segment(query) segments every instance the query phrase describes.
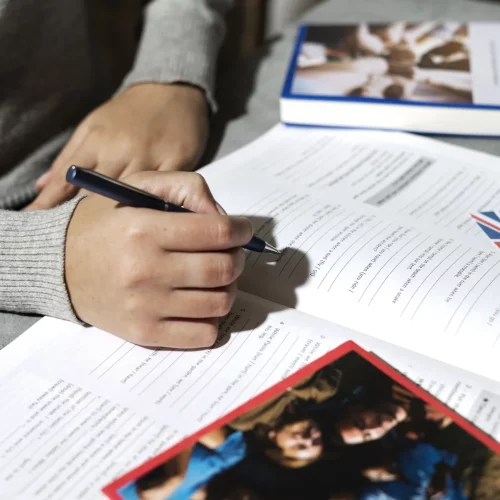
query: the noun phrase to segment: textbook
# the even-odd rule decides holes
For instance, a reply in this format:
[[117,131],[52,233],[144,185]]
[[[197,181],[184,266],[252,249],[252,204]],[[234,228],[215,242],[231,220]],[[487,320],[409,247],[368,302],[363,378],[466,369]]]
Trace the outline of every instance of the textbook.
[[484,136],[500,136],[500,93],[498,69],[500,65],[500,24],[496,22],[421,22],[417,23],[393,22],[393,23],[337,25],[304,25],[299,30],[281,97],[281,121],[287,124],[311,126],[344,127],[410,131],[419,133]]
[[489,213],[491,225],[500,203],[500,160],[496,157],[401,132],[299,128],[278,125],[256,141],[200,170],[218,202],[231,214],[249,216],[257,235],[284,251],[280,257],[249,252],[234,308],[220,322],[219,336],[214,348],[188,351],[142,348],[95,328],[81,326],[45,317],[0,352],[0,499],[95,499],[106,485],[207,427],[282,381],[351,341],[392,367],[493,440],[500,442],[500,250],[471,215]]
[[224,499],[229,498],[271,500],[278,498],[295,499],[435,499],[498,498],[500,494],[497,469],[500,463],[500,445],[417,386],[352,342],[347,342],[216,422],[108,485],[104,491],[111,500],[165,499],[184,500],[203,498]]

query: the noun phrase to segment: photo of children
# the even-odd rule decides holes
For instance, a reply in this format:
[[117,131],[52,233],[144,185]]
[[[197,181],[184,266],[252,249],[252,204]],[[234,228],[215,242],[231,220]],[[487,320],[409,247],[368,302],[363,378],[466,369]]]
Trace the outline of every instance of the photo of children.
[[290,387],[282,388],[276,395],[203,433],[172,456],[167,453],[164,461],[121,484],[117,484],[111,497],[127,500],[208,500],[212,499],[269,500],[273,499],[378,500],[441,500],[500,499],[500,457],[467,429],[457,423],[457,417],[430,398],[417,395],[411,383],[393,375],[391,369],[383,369],[358,347],[329,362]]
[[473,104],[472,79],[469,52],[469,32],[466,24],[429,22],[415,23],[396,22],[388,24],[363,24],[348,26],[308,26],[299,50],[292,88],[292,95],[351,96],[368,98],[424,102]]

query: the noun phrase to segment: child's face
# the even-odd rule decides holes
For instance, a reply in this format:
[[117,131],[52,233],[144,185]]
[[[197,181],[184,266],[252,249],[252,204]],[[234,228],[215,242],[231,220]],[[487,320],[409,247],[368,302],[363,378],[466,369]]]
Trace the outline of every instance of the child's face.
[[360,406],[349,408],[337,423],[336,427],[345,444],[350,445],[358,444],[379,439],[392,429],[407,416],[406,411],[398,405],[391,403],[383,403],[372,407],[364,407]]
[[288,424],[277,431],[270,432],[269,437],[282,451],[284,456],[290,458],[304,460],[310,460],[318,458],[321,454],[323,450],[323,444],[321,431],[315,422],[311,419],[305,419],[300,421]]

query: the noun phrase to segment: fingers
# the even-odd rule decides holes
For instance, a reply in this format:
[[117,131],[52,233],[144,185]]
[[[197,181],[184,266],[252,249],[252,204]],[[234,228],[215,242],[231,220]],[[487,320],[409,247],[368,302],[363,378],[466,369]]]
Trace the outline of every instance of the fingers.
[[72,185],[54,179],[48,184],[31,204],[24,209],[27,211],[48,209],[56,206],[74,197],[78,191],[78,188]]
[[[117,281],[130,291],[147,284],[154,284],[155,289],[159,287],[167,287],[175,289],[189,289],[193,288],[214,289],[228,286],[237,280],[242,273],[245,265],[245,254],[240,248],[225,252],[187,253],[175,253],[161,254],[159,258],[145,258],[141,253],[129,258],[120,265],[120,276],[117,277]],[[129,244],[124,242],[125,247]],[[141,304],[139,309],[145,305]]]
[[36,183],[35,186],[38,191],[42,191],[54,177],[57,172],[58,172],[67,165],[70,166],[70,159],[81,147],[82,143],[85,138],[86,134],[82,133],[75,133],[66,144],[60,152],[48,171],[39,178]]
[[207,348],[213,346],[217,339],[219,321],[217,318],[197,319],[173,319],[169,318],[155,323],[149,328],[140,327],[131,337],[130,341],[142,346],[149,347],[160,348],[165,347],[177,349]]
[[[230,311],[235,299],[237,288],[236,283],[232,283],[231,285],[215,289],[179,289],[172,291],[164,301],[154,299],[150,301],[147,307],[161,311],[164,317],[195,318],[197,319],[210,318],[218,318],[226,316]],[[157,298],[161,299],[161,295]]]
[[167,201],[184,207],[194,212],[212,214],[219,213],[215,200],[205,180],[200,174],[185,172],[145,172],[138,174],[134,174],[124,179],[124,181],[162,198]]
[[166,279],[168,284],[175,288],[202,288],[209,289],[227,286],[234,282],[240,277],[243,272],[245,264],[245,255],[242,249],[237,249],[229,252],[190,254],[175,254],[175,258],[171,260],[171,265],[169,269],[169,273]]
[[[82,140],[78,137],[73,144],[73,138],[64,149],[56,160],[45,178],[39,178],[39,184],[41,191],[37,197],[25,210],[40,210],[52,208],[74,197],[78,193],[78,188],[66,182],[66,172],[71,164],[81,165],[89,168],[93,168],[95,164],[94,150],[91,144],[85,143],[84,147],[78,148],[77,144]],[[90,137],[87,141],[91,141]]]
[[[249,219],[242,217],[231,217],[216,215],[190,214],[180,213],[170,214],[158,211],[142,210],[139,218],[129,225],[128,230],[130,243],[140,246],[146,241],[152,241],[161,248],[173,252],[207,252],[234,249],[245,245],[252,239],[253,229]],[[133,216],[138,214],[138,209],[129,209],[134,211]]]

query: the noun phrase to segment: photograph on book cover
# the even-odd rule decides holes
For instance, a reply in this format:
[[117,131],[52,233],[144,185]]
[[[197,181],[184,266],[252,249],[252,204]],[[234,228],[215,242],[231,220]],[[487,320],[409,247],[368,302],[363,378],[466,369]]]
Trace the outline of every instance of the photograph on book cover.
[[306,26],[301,40],[295,65],[296,70],[291,91],[292,94],[353,97],[449,104],[473,104],[473,86],[469,46],[471,41],[468,24],[427,22],[415,23],[396,22],[388,24],[366,24],[335,26]]
[[195,499],[327,499],[331,500],[370,499],[500,499],[500,445],[440,403],[376,357],[349,341],[198,433],[117,480],[103,490],[109,498],[125,500]]

